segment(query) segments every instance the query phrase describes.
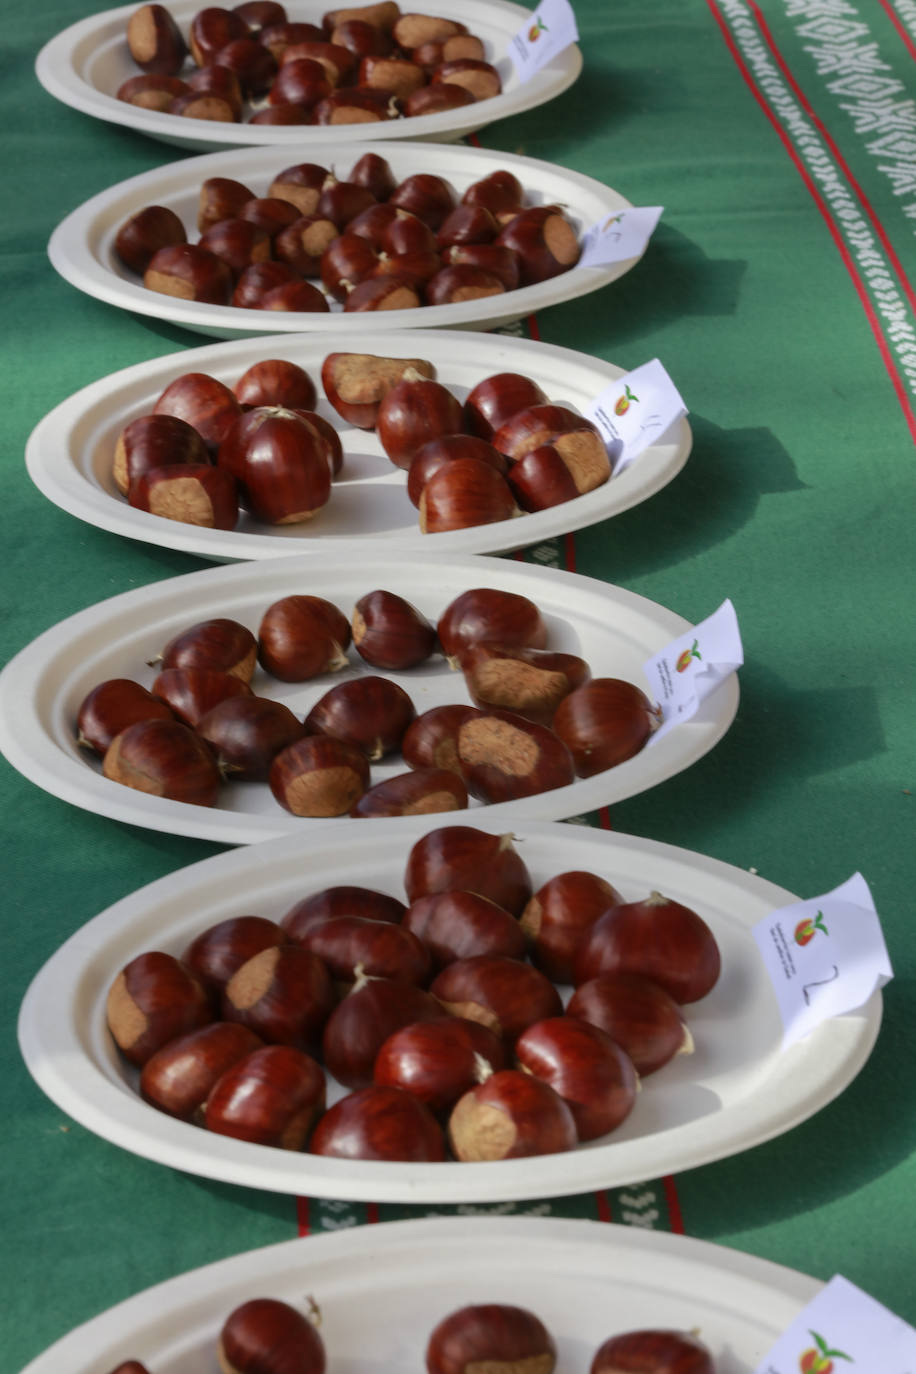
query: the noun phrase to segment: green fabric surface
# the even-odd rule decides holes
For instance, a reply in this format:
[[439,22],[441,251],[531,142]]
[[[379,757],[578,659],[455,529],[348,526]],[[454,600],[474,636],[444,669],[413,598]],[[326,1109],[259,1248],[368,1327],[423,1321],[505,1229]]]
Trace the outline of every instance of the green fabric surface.
[[[666,207],[644,261],[617,285],[540,315],[540,337],[632,368],[658,355],[690,405],[695,449],[682,475],[648,503],[574,538],[575,569],[645,595],[696,622],[730,596],[738,612],[746,653],[739,718],[718,748],[684,775],[613,809],[612,825],[756,870],[802,897],[826,892],[859,868],[872,887],[895,969],[876,1050],[854,1085],[804,1126],[746,1153],[675,1178],[684,1230],[827,1278],[839,1271],[915,1323],[916,1120],[912,1108],[914,937],[913,930],[913,464],[912,391],[899,353],[897,394],[860,295],[818,205],[745,80],[723,34],[775,68],[777,51],[861,190],[853,204],[907,271],[913,269],[916,189],[907,182],[912,103],[906,97],[916,43],[904,0],[819,4],[812,0],[614,0],[574,0],[587,63],[580,82],[551,105],[483,130],[480,144],[555,161],[608,182],[635,203]],[[220,1257],[297,1234],[296,1199],[213,1184],[165,1170],[116,1149],[65,1118],[30,1081],[15,1044],[16,1011],[30,979],[68,934],[134,888],[217,851],[200,842],[137,830],[76,809],[40,791],[3,763],[5,894],[2,1055],[4,1170],[0,1374],[16,1370],[71,1327],[154,1282]],[[199,337],[89,301],[55,276],[44,250],[56,222],[98,190],[178,157],[176,150],[88,119],[48,98],[31,73],[35,52],[56,32],[87,12],[76,0],[7,12],[2,108],[5,164],[0,297],[4,305],[3,430],[4,660],[49,626],[107,596],[202,566],[194,558],[122,540],[80,523],[48,503],[29,482],[21,458],[30,429],[62,398],[114,369],[204,342]],[[617,1221],[672,1227],[664,1189],[654,1182],[652,1205],[613,1195],[602,1204]],[[887,338],[891,300],[878,277],[863,295]],[[555,1212],[595,1216],[595,1199],[552,1203]],[[335,1223],[334,1205],[312,1202],[311,1229]],[[898,333],[914,325],[911,293],[897,317]]]

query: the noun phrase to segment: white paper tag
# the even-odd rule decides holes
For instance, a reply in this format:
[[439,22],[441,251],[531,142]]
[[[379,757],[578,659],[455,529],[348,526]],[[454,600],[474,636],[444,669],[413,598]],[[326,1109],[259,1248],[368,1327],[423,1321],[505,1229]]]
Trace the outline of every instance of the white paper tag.
[[576,267],[595,266],[641,257],[644,252],[662,214],[663,206],[650,207],[635,207],[619,211],[608,216],[586,230],[581,239],[581,251]]
[[774,911],[755,926],[752,932],[775,990],[784,1027],[783,1047],[790,1045],[804,1037],[821,1022],[864,1005],[875,989],[885,985],[893,975],[878,916],[866,881],[858,873],[830,893]]
[[509,52],[519,79],[524,81],[550,62],[554,57],[578,39],[578,34],[574,12],[568,0],[542,0],[541,4],[530,15],[511,41]]
[[669,375],[657,358],[620,378],[604,390],[585,409],[586,417],[597,425],[605,442],[615,478],[646,448],[657,443],[674,423],[687,413],[687,408]]
[[646,743],[649,747],[675,726],[691,718],[697,711],[701,702],[731,673],[743,664],[743,651],[735,610],[728,598],[712,615],[674,640],[646,663],[645,668],[653,693],[661,708],[662,723]]
[[836,1374],[849,1370],[849,1374],[912,1374],[916,1369],[916,1329],[846,1279],[839,1275],[834,1277],[799,1315],[756,1369],[755,1374]]

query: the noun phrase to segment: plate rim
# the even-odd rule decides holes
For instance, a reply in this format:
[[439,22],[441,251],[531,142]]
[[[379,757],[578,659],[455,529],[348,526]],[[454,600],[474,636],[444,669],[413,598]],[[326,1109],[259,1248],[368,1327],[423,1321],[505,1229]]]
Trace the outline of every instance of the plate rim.
[[[258,126],[245,123],[223,125],[204,120],[180,120],[174,129],[175,117],[130,106],[87,82],[74,67],[72,56],[75,45],[87,40],[112,22],[128,19],[136,6],[127,4],[84,17],[56,33],[39,49],[34,66],[36,78],[49,95],[68,107],[101,121],[130,129],[161,142],[187,149],[268,146],[291,148],[302,142],[304,127],[310,130],[310,143],[317,147],[335,137],[333,130],[345,129],[341,140],[348,141],[347,126],[327,126],[331,136],[325,137],[322,126]],[[438,114],[385,122],[381,137],[384,142],[417,141],[444,142],[462,138],[500,120],[535,109],[566,92],[581,75],[584,63],[581,47],[575,42],[559,53],[545,67],[531,76],[532,88],[525,98],[526,82],[485,102]],[[488,0],[486,8],[502,15],[507,23],[515,19],[514,31],[520,28],[530,11],[508,0]],[[496,103],[496,110],[480,112],[477,107]],[[402,125],[422,126],[402,133]],[[420,0],[419,8],[426,9],[426,0]]]
[[[303,860],[295,836],[252,849],[234,849],[175,871],[137,889],[90,919],[48,958],[27,989],[18,1018],[19,1046],[30,1074],[55,1104],[92,1132],[142,1158],[211,1179],[275,1192],[387,1203],[452,1204],[527,1200],[625,1186],[737,1155],[793,1129],[834,1100],[854,1080],[868,1060],[880,1029],[884,999],[877,989],[860,1009],[826,1021],[799,1043],[774,1052],[773,1062],[782,1061],[776,1105],[758,1095],[753,1108],[743,1099],[724,1114],[720,1111],[630,1140],[591,1145],[567,1154],[481,1164],[413,1164],[346,1161],[274,1150],[208,1134],[199,1129],[156,1112],[124,1085],[115,1083],[91,1053],[71,1014],[83,981],[91,976],[98,951],[115,942],[128,953],[136,951],[140,926],[177,901],[185,910],[209,892],[218,912],[224,890],[247,901],[266,863],[282,872]],[[573,867],[592,869],[593,854],[600,870],[614,867],[613,852],[626,856],[619,865],[671,865],[730,889],[764,912],[797,902],[797,896],[764,878],[714,858],[660,841],[578,825],[559,830],[563,822],[521,821],[513,829],[525,840],[561,841]],[[403,822],[379,821],[370,842],[376,851],[397,840],[404,843],[442,825],[439,818],[422,817]],[[328,821],[319,837],[326,872],[353,847],[344,823]],[[41,1012],[49,999],[68,1016],[48,1019]],[[745,909],[734,918],[750,939],[751,914]],[[483,817],[479,829],[499,833],[502,826]],[[91,1085],[88,1097],[76,1080],[85,1075]],[[817,1072],[814,1085],[803,1071],[806,1064]],[[79,1055],[79,1076],[74,1069],[74,1054]]]
[[479,1216],[414,1218],[290,1238],[212,1261],[148,1286],[71,1329],[27,1364],[21,1374],[55,1374],[66,1367],[76,1374],[88,1374],[100,1356],[96,1353],[81,1359],[86,1351],[113,1354],[112,1343],[126,1340],[125,1332],[148,1322],[155,1313],[176,1316],[184,1309],[203,1305],[209,1318],[218,1293],[226,1314],[256,1278],[275,1290],[293,1273],[307,1280],[323,1266],[352,1259],[375,1264],[380,1250],[396,1265],[399,1251],[415,1254],[428,1247],[455,1249],[471,1241],[482,1254],[489,1245],[519,1245],[548,1254],[560,1247],[581,1251],[598,1274],[609,1266],[633,1268],[645,1265],[649,1272],[659,1260],[696,1278],[699,1287],[710,1275],[727,1276],[743,1291],[729,1311],[738,1319],[746,1312],[742,1303],[760,1295],[767,1298],[765,1318],[771,1318],[774,1303],[786,1325],[823,1290],[824,1281],[756,1255],[693,1236],[562,1217],[514,1216]]
[[[252,174],[235,165],[240,159],[257,158],[263,167],[262,179],[287,164],[289,154],[286,148],[258,146],[205,153],[159,165],[102,189],[72,210],[54,229],[46,246],[51,265],[71,286],[104,303],[213,337],[244,337],[267,333],[331,332],[332,328],[357,335],[366,328],[364,312],[317,313],[262,311],[187,301],[148,290],[141,284],[122,277],[100,260],[98,241],[121,216],[131,212],[125,203],[146,190],[157,203],[176,180],[181,190],[212,175]],[[606,286],[635,268],[647,249],[633,258],[600,266],[575,266],[553,278],[499,295],[453,304],[387,312],[390,326],[407,332],[422,328],[490,329],[518,320],[556,303],[565,303]],[[497,165],[515,171],[525,186],[536,185],[539,177],[558,177],[569,188],[601,202],[598,217],[607,211],[634,208],[618,190],[588,175],[541,159],[495,149],[439,144],[440,158],[458,157],[459,163]],[[327,145],[322,154],[333,164],[335,147],[346,160],[371,152],[390,159],[407,158],[407,162],[428,160],[428,144],[406,140],[383,143],[364,139],[359,143]]]
[[[291,585],[300,566],[305,575],[314,574],[314,559],[299,557],[215,566],[161,580],[96,602],[46,630],[17,653],[0,672],[0,750],[17,770],[44,790],[87,811],[154,830],[226,844],[260,843],[291,832],[303,837],[324,822],[290,816],[278,806],[276,817],[169,801],[117,786],[64,752],[56,738],[44,728],[37,703],[50,660],[72,648],[96,624],[141,607],[150,615],[190,579],[208,595],[213,581],[231,597],[237,581],[277,577]],[[432,553],[422,560],[376,555],[362,564],[368,578],[378,569],[403,577],[405,569],[437,566],[472,578],[471,586],[493,577],[498,587],[516,582],[535,599],[538,582],[555,590],[563,584],[664,627],[658,647],[691,627],[683,617],[642,595],[579,573],[474,554],[462,558]],[[634,796],[656,784],[638,777],[644,769],[642,754],[590,778],[577,778],[571,785],[525,798],[468,809],[464,815],[489,815],[510,823],[514,818],[557,817],[558,811],[573,816]],[[729,729],[737,711],[740,694],[736,672],[720,683],[692,720],[680,727],[682,731],[703,732],[701,751],[690,758],[693,763],[714,747]],[[639,786],[631,786],[634,768]]]
[[[349,546],[383,539],[384,533],[305,538],[298,541],[266,532],[206,530],[148,515],[120,501],[88,477],[73,456],[72,432],[89,411],[163,368],[180,372],[204,370],[235,352],[270,357],[272,349],[337,352],[335,345],[351,341],[310,332],[227,340],[178,351],[120,369],[83,386],[58,403],[34,426],[25,446],[25,465],[31,480],[46,498],[75,518],[115,535],[220,561],[348,552]],[[638,461],[593,493],[582,496],[584,520],[572,526],[563,516],[576,503],[571,502],[525,515],[523,548],[618,516],[663,490],[682,471],[692,451],[693,435],[686,415],[667,430],[673,454],[649,479],[640,483]],[[505,350],[519,354],[519,362],[554,359],[602,374],[607,385],[626,373],[626,369],[569,347],[491,333],[422,329],[409,332],[412,351],[454,347],[465,340],[470,350]],[[496,554],[522,546],[508,536],[516,522],[504,521],[425,537],[418,530],[398,535],[400,547],[411,552],[437,551]],[[397,330],[368,332],[360,341],[360,351],[374,352],[406,346],[409,337]],[[623,499],[608,510],[614,483],[624,482]],[[489,532],[505,529],[501,539]],[[661,446],[652,444],[644,456]]]

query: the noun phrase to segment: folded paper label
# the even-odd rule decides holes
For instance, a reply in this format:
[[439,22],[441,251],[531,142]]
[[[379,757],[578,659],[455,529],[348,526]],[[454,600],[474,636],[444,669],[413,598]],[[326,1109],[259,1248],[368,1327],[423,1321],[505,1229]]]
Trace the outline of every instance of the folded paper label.
[[660,442],[667,431],[687,413],[687,408],[669,375],[658,359],[654,359],[620,378],[602,391],[585,409],[586,417],[598,427],[607,448],[615,478],[647,448]]
[[730,674],[743,664],[743,651],[735,610],[728,598],[712,615],[678,637],[646,663],[645,668],[653,694],[661,709],[661,724],[647,742],[650,747],[675,726],[689,720],[697,711],[701,702]]
[[848,1370],[850,1374],[912,1374],[916,1367],[916,1329],[840,1275],[834,1277],[803,1310],[756,1369],[755,1374],[834,1374]]
[[511,41],[509,52],[518,76],[523,82],[550,62],[553,58],[577,40],[578,34],[574,12],[567,0],[542,0],[541,4],[530,15]]
[[862,1006],[876,989],[882,987],[893,975],[882,931],[867,883],[859,873],[828,894],[773,911],[753,928],[753,934],[776,994],[784,1029],[784,1048],[803,1038],[821,1022]]
[[581,251],[576,267],[598,266],[625,261],[642,256],[661,216],[664,207],[632,207],[615,212],[590,227],[582,236]]

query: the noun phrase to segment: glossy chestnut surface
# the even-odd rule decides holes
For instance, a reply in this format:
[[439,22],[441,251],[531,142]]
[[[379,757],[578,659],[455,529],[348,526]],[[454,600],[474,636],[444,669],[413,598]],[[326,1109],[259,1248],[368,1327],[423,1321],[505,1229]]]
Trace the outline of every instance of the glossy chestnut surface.
[[293,1150],[302,1150],[317,1116],[325,1109],[325,1077],[320,1065],[306,1053],[289,1045],[268,1045],[237,1062],[220,1077],[207,1100],[205,1111],[205,1126],[209,1130],[241,1140]]
[[431,1113],[417,1097],[399,1088],[372,1085],[353,1093],[337,1102],[320,1120],[312,1136],[310,1147],[311,1153],[338,1158],[399,1161],[440,1162],[445,1159],[445,1144],[442,1130]]

